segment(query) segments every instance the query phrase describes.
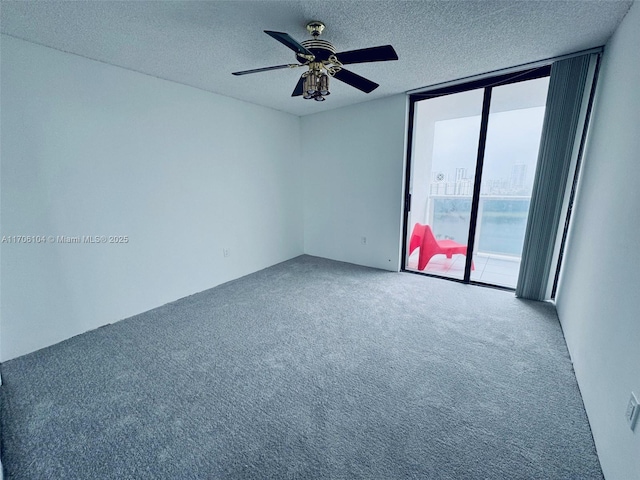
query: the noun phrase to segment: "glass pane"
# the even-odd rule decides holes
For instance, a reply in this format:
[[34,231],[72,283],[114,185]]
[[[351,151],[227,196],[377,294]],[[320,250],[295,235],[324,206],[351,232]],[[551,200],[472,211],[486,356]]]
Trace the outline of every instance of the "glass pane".
[[529,205],[535,173],[539,146],[545,110],[545,105],[549,78],[538,79],[493,88],[491,103],[474,248],[474,269],[471,273],[471,280],[514,288],[517,282]]
[[412,155],[411,189],[412,201],[408,227],[406,269],[460,279],[464,278],[465,257],[469,226],[484,91],[480,89],[416,102],[415,109]]

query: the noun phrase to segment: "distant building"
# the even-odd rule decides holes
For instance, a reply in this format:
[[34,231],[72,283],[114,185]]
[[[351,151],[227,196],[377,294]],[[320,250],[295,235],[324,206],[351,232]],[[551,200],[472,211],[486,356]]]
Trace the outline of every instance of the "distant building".
[[468,196],[472,195],[474,183],[473,180],[468,178],[466,168],[456,168],[454,179],[451,179],[451,174],[446,175],[442,172],[436,172],[432,174],[432,181],[430,185],[430,195],[449,195]]

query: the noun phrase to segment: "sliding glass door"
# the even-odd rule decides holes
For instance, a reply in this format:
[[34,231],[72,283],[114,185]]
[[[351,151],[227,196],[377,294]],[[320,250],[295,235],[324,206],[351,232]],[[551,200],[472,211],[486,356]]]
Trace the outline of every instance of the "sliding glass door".
[[474,247],[475,269],[471,271],[470,280],[512,288],[516,286],[535,172],[544,117],[549,78],[543,78],[496,87],[492,91],[479,200]]
[[[411,209],[409,215],[412,231],[405,265],[406,269],[426,272],[462,280],[464,276],[464,256],[457,254],[448,259],[446,254],[434,254],[435,242],[445,240],[466,245],[468,237],[477,157],[477,149],[483,102],[483,89],[448,95],[417,103],[415,110],[415,142],[412,179]],[[419,265],[421,257],[426,264]]]
[[452,92],[436,92],[412,102],[412,127],[407,203],[404,269],[458,280],[479,282],[515,289],[517,279],[545,109],[548,80],[548,69],[528,74],[530,78],[517,77],[483,85],[479,88],[460,88]]

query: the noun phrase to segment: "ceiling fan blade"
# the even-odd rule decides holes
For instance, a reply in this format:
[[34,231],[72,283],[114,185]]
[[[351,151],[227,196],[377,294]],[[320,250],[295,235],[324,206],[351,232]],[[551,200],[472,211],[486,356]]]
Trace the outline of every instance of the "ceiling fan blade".
[[337,53],[336,56],[342,64],[349,64],[384,61],[394,60],[398,60],[398,56],[391,44],[382,46],[368,48]]
[[297,53],[305,55],[313,56],[313,53],[311,52],[299,43],[286,33],[281,32],[269,31],[265,30],[264,32],[283,44],[289,48]]
[[334,74],[334,79],[335,78],[356,88],[366,93],[369,93],[377,88],[380,85],[371,81],[346,69],[341,69]]
[[303,93],[304,77],[301,76],[291,96],[294,97],[303,95]]
[[287,68],[291,68],[299,66],[300,65],[294,64],[284,64],[286,65],[281,65],[261,68],[255,69],[236,72],[231,73],[237,76],[267,71]]

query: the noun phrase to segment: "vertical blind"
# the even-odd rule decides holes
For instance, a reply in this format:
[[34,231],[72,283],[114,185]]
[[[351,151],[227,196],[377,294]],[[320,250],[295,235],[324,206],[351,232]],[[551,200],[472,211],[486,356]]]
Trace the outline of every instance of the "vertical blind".
[[516,289],[516,296],[535,300],[546,300],[550,278],[558,252],[557,248],[559,227],[564,224],[563,217],[566,213],[565,193],[567,189],[567,182],[573,179],[572,170],[576,167],[581,150],[580,146],[586,124],[588,102],[595,79],[595,66],[599,58],[599,54],[588,54],[557,61],[552,66],[543,127],[523,249],[518,282]]

